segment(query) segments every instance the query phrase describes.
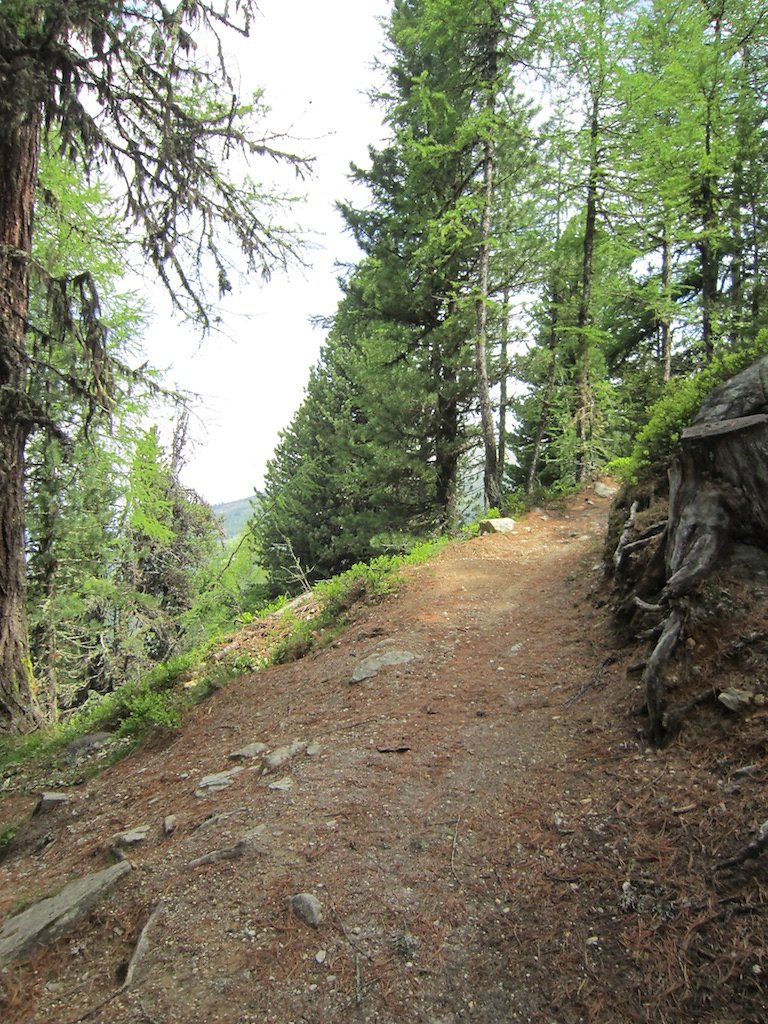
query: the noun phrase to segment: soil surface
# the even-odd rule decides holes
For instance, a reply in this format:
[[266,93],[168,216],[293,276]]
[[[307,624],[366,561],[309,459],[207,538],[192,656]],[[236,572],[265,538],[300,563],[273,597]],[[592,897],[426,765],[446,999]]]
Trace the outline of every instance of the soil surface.
[[[646,648],[616,646],[600,566],[609,502],[589,491],[556,508],[528,513],[512,534],[484,536],[450,546],[429,563],[409,570],[397,593],[353,611],[351,625],[329,646],[299,661],[240,678],[194,709],[180,732],[157,737],[96,777],[70,789],[70,803],[28,820],[0,868],[0,918],[113,861],[116,834],[148,825],[144,840],[124,849],[134,871],[68,935],[0,974],[0,1015],[5,1023],[285,1024],[515,1022],[538,1024],[633,1021],[742,1023],[767,1019],[766,866],[759,858],[729,872],[714,873],[714,862],[744,847],[765,815],[766,711],[712,713],[663,752],[648,748],[638,675],[630,671]],[[273,750],[296,740],[303,744],[283,765],[265,773],[263,758],[235,761],[229,754],[255,741]],[[0,806],[0,821],[28,815],[38,799],[11,778]],[[300,892],[314,895],[323,913],[320,923],[306,923],[289,903]],[[201,791],[203,776],[242,767],[219,792]],[[389,654],[375,674],[352,683],[367,658]]]

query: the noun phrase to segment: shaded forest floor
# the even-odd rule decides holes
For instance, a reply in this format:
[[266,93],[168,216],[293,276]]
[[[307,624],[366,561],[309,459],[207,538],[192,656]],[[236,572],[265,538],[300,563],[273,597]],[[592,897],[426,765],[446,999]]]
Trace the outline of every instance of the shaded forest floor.
[[[763,857],[730,872],[713,873],[714,862],[742,848],[767,816],[768,709],[737,714],[702,708],[670,747],[656,752],[645,742],[639,679],[630,670],[646,649],[616,646],[600,567],[609,502],[591,493],[526,517],[511,536],[486,536],[448,547],[427,565],[409,569],[399,590],[376,605],[356,608],[351,625],[329,646],[300,661],[239,679],[193,710],[180,733],[161,736],[72,791],[71,803],[26,823],[0,870],[0,920],[19,907],[109,863],[116,833],[147,824],[146,839],[125,851],[135,870],[69,936],[0,974],[0,1006],[5,1024],[31,1022],[284,1024],[514,1022],[541,1024],[631,1021],[741,1023],[765,1021],[768,870]],[[270,750],[298,739],[313,745],[264,775],[260,759],[236,763],[243,769],[219,792],[198,795],[201,777],[235,767],[229,753],[259,740]],[[0,821],[29,814],[37,798],[14,776],[0,802]],[[314,928],[292,913],[287,900],[302,891],[318,897],[324,920]],[[142,928],[157,906],[131,986],[118,991]],[[394,653],[392,662],[356,684],[349,681],[366,658]],[[733,634],[765,626],[750,610]],[[197,859],[217,851],[232,854],[195,865]],[[162,822],[171,814],[176,826],[166,835]],[[753,682],[768,691],[768,673]]]

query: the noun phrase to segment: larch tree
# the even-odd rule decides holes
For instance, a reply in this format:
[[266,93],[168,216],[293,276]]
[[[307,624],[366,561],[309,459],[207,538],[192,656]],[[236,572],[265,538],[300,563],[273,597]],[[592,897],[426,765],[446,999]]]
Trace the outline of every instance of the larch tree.
[[[212,326],[207,281],[214,280],[221,294],[229,290],[232,255],[238,249],[245,268],[265,273],[294,255],[295,238],[273,220],[277,195],[267,194],[248,179],[227,175],[227,161],[238,154],[245,161],[267,155],[305,169],[305,162],[282,150],[279,138],[258,131],[258,99],[243,103],[225,66],[224,32],[248,34],[255,11],[255,0],[187,0],[169,5],[159,0],[4,0],[0,12],[0,733],[33,729],[40,718],[28,653],[25,599],[24,516],[25,447],[28,435],[41,419],[27,384],[36,367],[29,354],[28,338],[35,328],[29,309],[30,275],[38,270],[31,259],[39,159],[43,137],[56,138],[64,154],[90,171],[108,173],[123,191],[126,215],[149,263],[154,267],[177,308],[207,329]],[[110,406],[109,358],[99,314],[98,296],[88,273],[45,283],[64,297],[57,307],[65,323],[73,300],[78,302],[89,326],[80,337],[91,368],[90,391],[94,405]],[[210,58],[197,48],[205,38]]]

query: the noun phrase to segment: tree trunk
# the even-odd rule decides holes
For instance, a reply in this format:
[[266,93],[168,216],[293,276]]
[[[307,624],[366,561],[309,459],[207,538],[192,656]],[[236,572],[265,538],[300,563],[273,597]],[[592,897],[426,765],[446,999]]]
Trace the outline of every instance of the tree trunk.
[[437,417],[435,435],[436,504],[448,531],[454,530],[458,523],[457,483],[459,450],[460,422],[457,393],[456,369],[448,362],[441,366],[438,356],[434,372],[437,383]]
[[549,344],[550,362],[543,391],[542,403],[536,429],[525,491],[526,495],[532,495],[537,477],[539,458],[550,411],[556,376],[557,363],[558,323],[559,297],[557,289],[553,284],[552,297],[552,305],[549,315]]
[[671,330],[672,286],[672,258],[669,232],[665,223],[662,230],[662,280],[663,310],[659,320],[661,339],[661,357],[662,379],[666,383],[671,379],[672,357]]
[[40,722],[29,657],[26,611],[24,508],[25,448],[30,419],[24,413],[27,370],[25,343],[28,316],[29,270],[39,147],[40,119],[37,111],[35,116],[18,124],[0,140],[0,732],[8,733],[29,731]]
[[710,175],[707,175],[702,183],[700,198],[702,213],[702,236],[698,244],[701,267],[702,293],[702,347],[705,360],[708,364],[713,359],[715,340],[715,327],[714,316],[717,293],[717,278],[718,272],[714,238],[717,222],[716,212],[714,208],[714,185]]
[[507,433],[507,417],[509,366],[508,356],[509,342],[509,291],[505,289],[502,311],[502,322],[500,360],[500,388],[498,426],[498,479],[503,482],[506,459]]
[[[717,180],[711,170],[714,129],[713,110],[717,101],[715,83],[707,95],[707,111],[704,129],[704,146],[706,162],[698,197],[701,219],[701,235],[698,244],[700,258],[702,289],[702,346],[705,360],[708,364],[713,359],[716,333],[715,316],[718,285],[719,255],[717,237],[719,218],[716,206]],[[713,21],[715,41],[718,48],[721,44],[721,16],[717,13]]]
[[591,321],[591,299],[595,242],[597,226],[597,207],[599,170],[599,159],[598,146],[600,134],[599,113],[599,98],[596,93],[593,97],[590,124],[590,162],[587,187],[584,234],[582,252],[582,275],[581,290],[577,321],[577,357],[578,403],[576,415],[577,448],[575,474],[577,483],[588,480],[594,469],[590,450],[593,432],[594,407],[591,374],[591,344],[589,336]]
[[488,506],[501,508],[503,503],[499,474],[498,455],[487,362],[487,306],[489,294],[490,243],[495,153],[492,140],[487,139],[484,144],[484,191],[481,224],[481,240],[478,294],[475,303],[476,330],[475,347],[475,367],[476,385],[480,411],[485,458],[484,467],[485,500]]

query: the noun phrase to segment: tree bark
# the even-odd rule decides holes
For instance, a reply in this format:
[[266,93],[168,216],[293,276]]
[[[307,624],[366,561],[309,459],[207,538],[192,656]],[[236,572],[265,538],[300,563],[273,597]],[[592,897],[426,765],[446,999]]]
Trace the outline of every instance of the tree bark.
[[432,351],[432,370],[437,390],[435,433],[434,444],[436,476],[436,505],[448,530],[453,531],[458,523],[457,483],[459,454],[460,420],[457,393],[457,375],[452,351],[447,358],[439,346],[435,345]]
[[40,722],[29,656],[26,609],[24,508],[25,448],[29,425],[24,413],[27,372],[25,337],[27,329],[30,257],[39,150],[40,113],[37,109],[31,117],[17,123],[0,141],[0,733],[28,732]]
[[503,482],[506,459],[507,433],[507,417],[509,369],[508,351],[509,347],[509,291],[505,290],[502,308],[502,321],[500,359],[500,388],[498,426],[498,479]]
[[594,407],[591,374],[591,345],[589,335],[591,320],[591,299],[593,276],[594,252],[597,227],[597,208],[599,173],[600,103],[599,96],[596,92],[593,96],[590,120],[590,161],[587,185],[584,234],[582,250],[582,273],[581,290],[577,320],[577,359],[578,403],[576,415],[577,448],[575,474],[576,482],[583,482],[590,478],[594,468],[590,451],[593,431]]
[[539,460],[544,437],[550,413],[557,370],[558,326],[560,300],[559,287],[554,279],[551,286],[551,306],[548,317],[549,323],[548,346],[550,361],[544,386],[540,412],[535,433],[529,469],[526,481],[525,493],[529,496],[533,493],[537,478]]
[[488,506],[501,508],[503,503],[499,474],[498,454],[487,362],[487,306],[489,294],[490,243],[494,169],[494,146],[492,140],[487,139],[484,144],[484,191],[481,224],[481,240],[478,295],[475,304],[476,331],[475,346],[475,371],[485,456],[484,469],[485,500]]
[[668,382],[671,378],[672,361],[671,320],[670,312],[672,301],[672,258],[670,238],[669,232],[665,223],[662,230],[662,289],[664,308],[659,320],[661,339],[661,374],[663,382]]

